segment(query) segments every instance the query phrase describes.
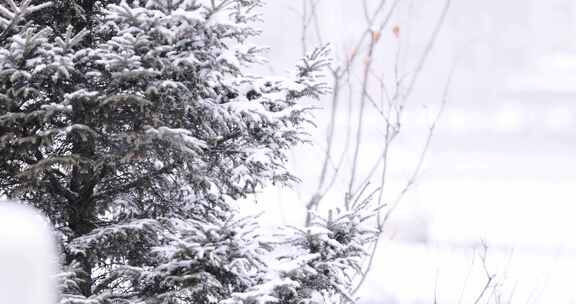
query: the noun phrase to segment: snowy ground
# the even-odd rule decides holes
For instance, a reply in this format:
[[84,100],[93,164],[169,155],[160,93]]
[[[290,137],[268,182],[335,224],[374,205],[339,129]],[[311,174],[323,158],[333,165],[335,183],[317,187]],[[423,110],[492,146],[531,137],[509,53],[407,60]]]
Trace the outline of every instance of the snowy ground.
[[[512,303],[570,303],[574,300],[571,283],[576,275],[576,241],[573,237],[576,190],[573,186],[576,172],[575,142],[576,108],[572,103],[576,93],[573,83],[576,69],[576,4],[570,0],[491,0],[485,1],[455,0],[446,26],[418,87],[415,103],[396,151],[392,176],[396,184],[401,184],[421,147],[421,130],[427,126],[424,118],[439,101],[428,96],[438,96],[437,88],[442,86],[447,67],[458,58],[457,72],[449,104],[433,143],[422,178],[406,199],[389,229],[388,241],[383,243],[377,263],[363,291],[364,303],[382,303],[384,298],[394,303],[431,303],[435,293],[440,303],[470,303],[481,291],[486,278],[478,257],[471,248],[483,239],[489,244],[487,267],[503,285],[498,289],[504,303],[510,298]],[[303,203],[315,185],[317,168],[313,168],[322,148],[305,148],[306,153],[294,153],[292,164],[304,182],[294,191],[266,192],[258,200],[275,201],[268,213],[270,220],[296,221],[300,218]],[[274,48],[271,53],[272,62],[286,65],[299,55],[298,28],[288,26],[297,19],[298,6],[294,1],[276,0],[267,11],[263,41]],[[343,1],[328,1],[334,6],[320,10],[325,17],[324,30],[336,45],[344,45],[354,29],[362,25],[362,18],[351,18],[359,3]],[[442,1],[413,0],[413,33],[423,29]],[[366,159],[370,159],[371,147],[366,147]],[[416,33],[412,39],[417,46],[420,39]]]

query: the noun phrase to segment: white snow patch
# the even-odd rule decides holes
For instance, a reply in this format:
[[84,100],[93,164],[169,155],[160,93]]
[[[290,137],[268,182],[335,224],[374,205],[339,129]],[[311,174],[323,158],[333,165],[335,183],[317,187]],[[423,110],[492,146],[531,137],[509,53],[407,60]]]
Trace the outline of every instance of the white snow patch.
[[56,258],[54,240],[48,222],[36,211],[21,205],[0,200],[0,303],[39,304],[56,304],[56,287],[54,277],[56,273]]

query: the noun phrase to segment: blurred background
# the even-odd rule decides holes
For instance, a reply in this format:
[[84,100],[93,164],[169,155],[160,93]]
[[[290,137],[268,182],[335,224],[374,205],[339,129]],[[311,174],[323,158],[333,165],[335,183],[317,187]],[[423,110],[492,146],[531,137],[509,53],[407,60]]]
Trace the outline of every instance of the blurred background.
[[[441,107],[444,90],[452,68],[454,72],[445,108],[439,120],[419,175],[386,225],[384,239],[380,244],[373,268],[359,294],[363,303],[481,303],[576,303],[572,287],[576,274],[575,201],[576,155],[576,108],[573,103],[576,95],[576,2],[569,0],[453,0],[436,41],[427,58],[405,112],[401,133],[391,150],[387,194],[393,198],[410,178],[423,151],[429,129]],[[329,41],[337,58],[345,57],[366,25],[362,1],[320,0],[316,8],[318,24],[303,41],[302,32],[303,1],[271,0],[264,10],[261,43],[270,46],[268,72],[277,74],[289,69],[302,54],[302,41],[310,48]],[[302,182],[291,189],[269,189],[258,195],[249,208],[266,211],[265,221],[290,223],[302,221],[306,204],[315,190],[326,147],[326,136],[330,114],[329,99],[316,104],[323,108],[315,112],[318,127],[312,131],[313,144],[293,151],[289,164]],[[444,0],[401,0],[396,12],[381,34],[383,47],[374,54],[375,68],[385,78],[392,69],[390,59],[401,53],[399,61],[410,67],[424,49],[445,4]],[[359,172],[367,172],[380,152],[382,129],[378,124],[375,111],[367,111]],[[335,133],[336,146],[343,146],[344,133],[354,127],[339,118]],[[345,191],[337,184],[325,199],[325,205],[341,199]],[[380,1],[367,1],[369,11]],[[348,109],[342,106],[337,114],[345,116]]]

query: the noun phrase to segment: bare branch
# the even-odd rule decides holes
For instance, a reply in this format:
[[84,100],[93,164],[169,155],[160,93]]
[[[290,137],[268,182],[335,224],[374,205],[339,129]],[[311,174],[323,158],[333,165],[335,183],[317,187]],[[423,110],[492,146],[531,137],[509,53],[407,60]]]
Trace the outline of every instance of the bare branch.
[[349,195],[352,195],[352,191],[356,175],[359,154],[362,141],[363,130],[364,120],[365,108],[367,97],[367,90],[369,82],[369,72],[371,68],[373,61],[373,54],[375,45],[378,43],[380,33],[376,32],[372,32],[371,40],[367,54],[366,61],[364,67],[364,74],[362,82],[362,89],[360,101],[360,107],[357,122],[356,143],[354,147],[354,151],[352,164],[351,175],[348,190]]
[[430,147],[432,139],[440,119],[445,109],[448,99],[449,91],[456,66],[454,64],[448,77],[447,82],[445,86],[441,103],[440,108],[431,125],[429,128],[427,137],[423,148],[419,158],[416,166],[407,182],[392,205],[390,210],[386,214],[382,223],[386,222],[410,188],[416,181],[419,176],[421,172],[424,161]]
[[487,279],[485,284],[478,296],[476,298],[474,302],[474,304],[478,304],[484,297],[486,293],[491,286],[495,276],[490,273],[487,266],[487,253],[488,247],[485,241],[481,242],[482,249],[480,253],[479,251],[479,255],[482,262],[482,266],[485,273]]

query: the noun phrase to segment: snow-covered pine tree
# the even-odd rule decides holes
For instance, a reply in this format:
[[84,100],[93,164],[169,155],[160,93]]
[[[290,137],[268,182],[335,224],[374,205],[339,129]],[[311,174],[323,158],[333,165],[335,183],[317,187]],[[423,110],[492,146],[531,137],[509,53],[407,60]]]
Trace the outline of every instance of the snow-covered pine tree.
[[363,274],[362,264],[369,255],[368,250],[380,233],[373,227],[379,208],[370,197],[354,202],[343,210],[338,208],[329,211],[326,216],[315,213],[308,227],[300,228],[292,226],[282,227],[268,244],[273,249],[269,251],[268,265],[261,276],[262,280],[240,292],[234,292],[230,298],[223,301],[222,304],[251,304],[258,303],[303,304],[353,303],[358,299],[353,295],[359,283],[357,278]]
[[254,219],[241,219],[227,201],[246,195],[268,182],[286,183],[294,179],[283,167],[286,150],[303,140],[302,127],[308,110],[297,102],[304,96],[318,97],[326,88],[321,77],[327,62],[326,49],[319,49],[303,59],[294,74],[285,78],[271,78],[249,75],[245,66],[259,62],[260,48],[249,44],[248,39],[259,33],[253,27],[261,0],[155,0],[113,1],[73,0],[6,0],[0,6],[0,193],[42,209],[60,235],[64,269],[62,276],[62,303],[215,303],[266,283],[269,272],[263,255],[271,248],[256,234]]

